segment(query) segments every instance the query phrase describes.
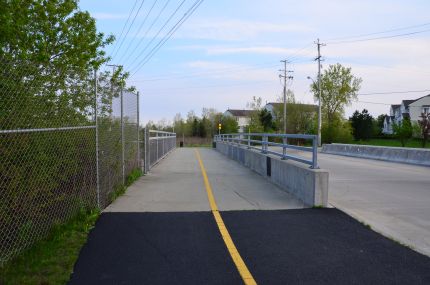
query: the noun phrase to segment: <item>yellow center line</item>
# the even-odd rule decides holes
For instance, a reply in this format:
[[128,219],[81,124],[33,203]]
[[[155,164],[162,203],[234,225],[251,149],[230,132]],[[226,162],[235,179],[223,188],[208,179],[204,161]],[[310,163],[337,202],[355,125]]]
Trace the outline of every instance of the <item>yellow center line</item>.
[[257,284],[247,267],[240,255],[228,231],[218,210],[218,206],[217,206],[207,174],[199,152],[198,150],[195,150],[196,155],[199,163],[203,178],[208,198],[212,213],[214,217],[219,230],[232,259],[236,266],[245,284],[248,285]]

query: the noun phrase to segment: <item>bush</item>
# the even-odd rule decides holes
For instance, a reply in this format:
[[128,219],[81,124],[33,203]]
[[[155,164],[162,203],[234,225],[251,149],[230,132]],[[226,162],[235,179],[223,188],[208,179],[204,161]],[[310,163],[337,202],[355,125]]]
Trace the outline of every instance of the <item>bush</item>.
[[343,119],[337,119],[329,126],[328,124],[324,123],[322,125],[322,131],[321,129],[322,137],[322,142],[325,143],[351,143],[353,139],[352,132],[352,128],[350,122],[342,120]]

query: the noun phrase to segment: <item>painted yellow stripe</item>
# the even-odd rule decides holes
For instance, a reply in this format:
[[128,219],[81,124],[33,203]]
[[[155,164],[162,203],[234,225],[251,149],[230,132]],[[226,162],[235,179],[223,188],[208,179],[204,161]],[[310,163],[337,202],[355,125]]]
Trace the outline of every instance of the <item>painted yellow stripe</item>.
[[235,264],[245,284],[248,285],[257,284],[247,267],[240,255],[227,229],[219,212],[208,178],[205,168],[198,150],[195,150],[196,155],[199,163],[203,178],[209,202],[213,215],[222,237],[233,261]]

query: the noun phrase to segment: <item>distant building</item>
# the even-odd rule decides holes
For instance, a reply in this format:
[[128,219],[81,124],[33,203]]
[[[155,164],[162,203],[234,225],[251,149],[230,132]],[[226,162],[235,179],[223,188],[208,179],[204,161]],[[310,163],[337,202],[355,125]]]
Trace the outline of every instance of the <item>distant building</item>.
[[430,113],[430,94],[414,100],[403,100],[401,104],[393,105],[390,106],[390,115],[385,117],[384,124],[382,132],[385,134],[393,134],[393,127],[392,129],[393,124],[400,124],[405,118],[409,118],[413,122],[417,122],[420,118],[421,113]]
[[239,133],[245,132],[244,131],[245,127],[247,127],[249,125],[251,117],[252,112],[255,112],[252,110],[247,110],[231,109],[226,110],[223,115],[228,117],[232,117],[237,121],[239,129]]

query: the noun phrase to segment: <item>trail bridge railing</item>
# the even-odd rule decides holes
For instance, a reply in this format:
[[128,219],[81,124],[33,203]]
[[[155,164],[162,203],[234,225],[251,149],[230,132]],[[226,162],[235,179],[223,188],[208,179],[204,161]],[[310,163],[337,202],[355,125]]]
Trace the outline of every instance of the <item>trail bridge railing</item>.
[[[311,168],[315,169],[319,168],[317,160],[318,140],[318,135],[294,134],[280,134],[258,133],[236,133],[234,134],[225,134],[215,135],[214,140],[216,142],[222,142],[241,147],[241,146],[246,147],[249,149],[255,149],[260,151],[265,154],[269,154],[281,157],[281,159],[289,159],[303,163],[311,166]],[[289,144],[288,139],[310,140],[312,143],[311,147]],[[295,155],[288,153],[288,149],[303,151],[312,153],[312,157],[311,159],[301,156]],[[269,146],[282,147],[282,152],[276,151],[276,149],[269,149]],[[270,137],[273,140],[280,140],[281,142],[270,141]]]
[[176,133],[154,130],[149,130],[145,129],[145,151],[144,172],[146,173],[155,165],[168,154],[176,147]]

